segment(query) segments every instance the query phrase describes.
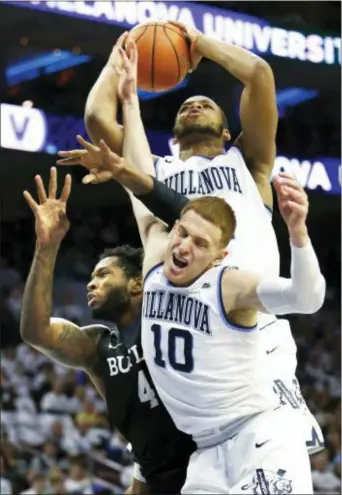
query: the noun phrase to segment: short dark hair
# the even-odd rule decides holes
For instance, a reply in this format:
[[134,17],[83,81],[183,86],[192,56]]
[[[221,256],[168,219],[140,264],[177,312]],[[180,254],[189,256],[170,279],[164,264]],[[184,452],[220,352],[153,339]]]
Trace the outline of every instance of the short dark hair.
[[99,258],[99,261],[105,258],[110,257],[114,257],[118,258],[118,264],[124,271],[128,278],[134,278],[139,276],[142,274],[143,254],[143,248],[134,248],[128,245],[122,245],[114,248],[108,248],[103,251]]

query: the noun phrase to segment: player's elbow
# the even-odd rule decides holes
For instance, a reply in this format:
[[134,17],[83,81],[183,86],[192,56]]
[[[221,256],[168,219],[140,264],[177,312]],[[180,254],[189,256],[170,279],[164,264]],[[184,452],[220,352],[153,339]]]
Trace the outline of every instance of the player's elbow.
[[308,293],[306,297],[301,297],[302,301],[298,301],[300,308],[300,312],[304,314],[313,314],[320,310],[323,305],[325,299],[326,289],[326,283],[322,273],[319,278],[312,288],[312,290]]
[[261,58],[258,57],[255,61],[252,78],[257,81],[260,82],[273,82],[274,84],[274,77],[272,69],[268,62],[267,62]]

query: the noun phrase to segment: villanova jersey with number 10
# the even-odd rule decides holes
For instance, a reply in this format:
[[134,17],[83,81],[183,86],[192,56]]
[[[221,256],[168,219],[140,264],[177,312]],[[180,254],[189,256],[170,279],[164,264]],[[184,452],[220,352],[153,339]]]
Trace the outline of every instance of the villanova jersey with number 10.
[[234,211],[237,222],[235,236],[228,246],[229,254],[227,258],[227,264],[237,266],[242,269],[251,270],[261,275],[279,276],[279,252],[276,238],[272,224],[270,212],[266,209],[254,180],[246,165],[240,150],[233,145],[227,152],[210,159],[196,155],[184,161],[177,158],[169,157],[159,158],[155,165],[157,179],[162,181],[169,187],[191,199],[206,195],[212,195],[224,199]]
[[208,429],[224,427],[233,433],[246,421],[260,412],[276,408],[280,403],[272,389],[272,379],[265,368],[264,352],[259,344],[260,334],[256,327],[250,328],[239,328],[230,324],[225,315],[221,299],[221,277],[226,267],[218,266],[206,272],[191,286],[182,288],[171,285],[163,275],[163,264],[152,269],[145,278],[142,320],[142,341],[144,356],[154,383],[164,404],[178,428],[186,433],[191,434],[198,444],[203,437],[211,434]]

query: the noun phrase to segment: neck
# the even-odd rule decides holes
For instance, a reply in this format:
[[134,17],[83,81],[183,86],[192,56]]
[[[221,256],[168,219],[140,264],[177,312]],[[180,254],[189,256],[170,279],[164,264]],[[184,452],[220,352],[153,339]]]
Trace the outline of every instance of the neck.
[[123,317],[118,318],[115,323],[120,331],[123,331],[131,325],[137,318],[140,315],[142,306],[142,297],[140,297],[132,300],[130,306],[126,312],[121,316]]
[[180,143],[180,157],[183,161],[195,155],[201,155],[205,157],[212,158],[219,155],[223,153],[223,148],[221,140],[219,142],[210,140],[206,141],[201,140],[203,141],[199,142],[184,142]]

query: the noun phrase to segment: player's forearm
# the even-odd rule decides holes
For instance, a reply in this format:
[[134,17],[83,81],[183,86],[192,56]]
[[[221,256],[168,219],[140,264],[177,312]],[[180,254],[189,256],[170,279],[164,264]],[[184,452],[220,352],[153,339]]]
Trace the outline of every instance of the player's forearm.
[[180,194],[167,186],[163,183],[154,178],[153,179],[153,187],[148,191],[136,196],[155,216],[159,218],[168,225],[172,227],[175,222],[179,219],[182,210],[190,200],[185,196]]
[[130,102],[123,102],[124,143],[123,148],[123,156],[138,169],[142,172],[154,176],[155,174],[153,159],[141,117],[139,101],[137,96],[134,96]]
[[271,70],[267,62],[247,50],[229,43],[214,40],[205,36],[200,36],[197,47],[199,52],[205,57],[220,65],[232,75],[241,81],[245,85],[249,84],[254,78],[258,76],[259,71]]
[[109,61],[103,69],[91,90],[88,96],[85,108],[85,124],[89,135],[94,143],[98,144],[100,139],[104,139],[111,148],[118,154],[122,154],[122,130],[117,121],[118,103],[117,90],[119,78]]
[[59,246],[41,249],[37,244],[29,275],[26,282],[22,303],[20,329],[21,337],[27,342],[33,345],[38,345],[43,342],[44,338],[49,330],[52,305],[52,296],[53,276],[56,259]]
[[299,313],[311,314],[317,312],[324,303],[326,285],[325,280],[321,272],[318,260],[309,238],[306,244],[297,247],[291,243],[291,279],[280,279],[260,282],[257,288],[258,297],[262,305],[268,312],[280,315],[284,314]]

